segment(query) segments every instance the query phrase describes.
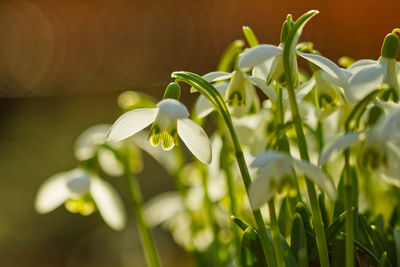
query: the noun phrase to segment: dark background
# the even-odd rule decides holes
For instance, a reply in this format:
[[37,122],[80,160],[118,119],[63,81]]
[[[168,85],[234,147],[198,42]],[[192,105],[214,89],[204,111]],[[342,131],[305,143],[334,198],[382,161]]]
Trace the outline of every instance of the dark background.
[[[399,1],[247,1],[151,1],[99,0],[95,1],[39,0],[34,1],[0,0],[0,9],[0,229],[0,266],[144,266],[143,259],[133,217],[130,212],[128,229],[115,233],[104,224],[97,213],[87,217],[71,214],[62,207],[47,215],[37,215],[33,208],[34,195],[40,184],[52,174],[73,168],[76,164],[73,158],[72,147],[75,138],[86,128],[96,123],[113,122],[120,114],[115,99],[122,90],[139,90],[160,98],[164,87],[170,80],[170,73],[175,70],[188,70],[201,74],[214,70],[220,55],[226,46],[235,39],[242,38],[241,25],[251,26],[262,43],[278,44],[281,25],[288,13],[292,13],[295,19],[309,9],[317,9],[321,12],[306,27],[301,40],[314,42],[316,48],[333,61],[344,55],[356,58],[378,58],[383,37],[400,25],[399,12]],[[172,181],[151,159],[146,157],[145,170],[140,176],[145,200],[163,191],[174,189]],[[187,266],[188,260],[173,243],[168,233],[156,228],[155,233],[164,266]],[[127,192],[122,179],[108,180],[115,185],[127,201]],[[191,103],[194,98],[184,91],[184,102]]]

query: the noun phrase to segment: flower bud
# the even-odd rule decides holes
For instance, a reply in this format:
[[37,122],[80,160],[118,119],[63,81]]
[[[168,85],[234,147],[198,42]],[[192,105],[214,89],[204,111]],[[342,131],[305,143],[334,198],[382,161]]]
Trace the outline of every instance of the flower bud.
[[282,26],[280,40],[280,42],[284,44],[291,28],[294,23],[292,19],[292,16],[289,14],[286,19]]
[[163,99],[171,98],[174,99],[179,100],[180,98],[181,93],[181,89],[179,85],[177,83],[173,82],[171,82],[167,87],[164,94]]
[[392,33],[391,33],[386,36],[382,46],[381,52],[381,56],[387,58],[392,59],[396,58],[398,52],[399,46],[399,39],[396,34]]

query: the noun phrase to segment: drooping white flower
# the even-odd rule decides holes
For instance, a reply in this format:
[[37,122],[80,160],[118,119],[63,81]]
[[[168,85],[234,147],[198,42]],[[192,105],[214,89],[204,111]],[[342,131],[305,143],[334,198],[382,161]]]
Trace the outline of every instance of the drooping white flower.
[[[284,81],[283,53],[283,49],[284,45],[282,43],[278,46],[263,44],[251,48],[244,52],[239,58],[238,65],[239,69],[244,70],[252,69],[252,77],[260,79],[268,86],[274,81],[281,83]],[[338,86],[343,87],[347,86],[348,78],[343,70],[330,60],[320,55],[314,54],[304,53],[296,51],[297,54],[307,60],[321,68],[325,73],[324,75],[326,80]]]
[[116,230],[122,230],[126,224],[126,215],[124,205],[117,191],[109,184],[94,174],[82,169],[79,168],[64,172],[59,173],[51,177],[41,185],[37,193],[35,201],[35,207],[36,211],[42,214],[50,212],[64,203],[67,209],[72,212],[77,212],[87,216],[92,213],[96,207],[99,211],[104,221],[112,228]]
[[316,184],[332,199],[336,199],[336,192],[334,184],[328,176],[318,167],[308,162],[292,158],[286,153],[275,151],[266,151],[266,152],[259,154],[252,163],[250,167],[258,168],[258,172],[249,189],[250,201],[253,209],[257,209],[272,198],[275,193],[286,191],[290,194],[296,194],[295,178],[296,180],[294,171],[304,174],[309,179]]
[[[247,114],[252,109],[256,112],[260,106],[259,101],[254,85],[261,89],[268,98],[275,102],[277,97],[275,89],[270,86],[268,86],[260,79],[256,77],[252,77],[241,71],[236,70],[231,73],[225,72],[211,72],[206,74],[202,77],[209,82],[213,83],[218,92],[221,94],[226,102],[231,114],[236,117],[241,117]],[[213,105],[202,95],[200,95],[195,105],[195,110],[198,117],[201,118],[206,116],[214,110]],[[224,81],[229,79],[229,82]]]
[[[75,142],[74,147],[74,154],[76,159],[80,161],[85,161],[97,156],[98,161],[100,166],[104,171],[106,173],[111,176],[119,176],[123,174],[124,170],[123,166],[120,162],[111,151],[101,146],[105,143],[105,137],[111,126],[110,124],[100,124],[91,127],[82,132]],[[122,146],[116,142],[113,146],[115,149],[119,149]]]
[[347,100],[351,103],[356,103],[373,91],[383,86],[381,85],[383,84],[389,87],[383,94],[382,97],[385,101],[390,99],[395,102],[398,102],[400,97],[400,63],[395,60],[398,51],[399,43],[398,37],[393,32],[392,34],[387,35],[382,46],[381,57],[377,60],[364,59],[357,61],[349,66],[348,69],[353,75],[349,82],[348,87],[345,87],[344,93]]
[[107,141],[119,141],[127,138],[142,130],[153,123],[149,135],[150,141],[153,146],[161,145],[164,150],[171,150],[178,142],[178,136],[180,137],[191,152],[202,162],[207,163],[211,163],[211,147],[209,139],[207,135],[201,127],[196,123],[188,118],[189,113],[186,107],[177,100],[168,98],[163,100],[158,103],[156,108],[147,108],[137,109],[127,112],[118,118],[118,119],[111,128],[107,135]]
[[319,163],[320,166],[324,165],[335,152],[343,150],[357,144],[361,144],[361,151],[358,153],[357,158],[358,164],[363,168],[365,168],[383,175],[386,181],[387,181],[400,187],[400,174],[399,170],[400,154],[400,147],[397,141],[398,134],[400,130],[400,109],[396,109],[391,111],[388,115],[379,119],[374,126],[362,132],[349,132],[339,138],[322,152]]

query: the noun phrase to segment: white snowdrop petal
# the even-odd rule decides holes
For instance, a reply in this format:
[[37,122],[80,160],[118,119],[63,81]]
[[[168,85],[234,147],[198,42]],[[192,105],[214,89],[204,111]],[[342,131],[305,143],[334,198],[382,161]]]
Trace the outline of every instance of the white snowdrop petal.
[[244,77],[250,81],[255,85],[261,89],[269,98],[271,101],[276,102],[277,100],[277,95],[274,88],[272,86],[268,86],[266,85],[266,81],[260,78],[256,77],[252,77],[245,74],[244,73]]
[[204,163],[209,164],[212,158],[211,151],[211,144],[209,139],[207,135],[203,129],[196,123],[187,118],[177,120],[177,128],[178,134],[188,148],[198,159]]
[[335,186],[332,181],[327,174],[326,174],[318,167],[308,162],[300,160],[294,159],[292,159],[295,170],[303,174],[310,180],[319,186],[327,195],[331,200],[335,200],[337,196]]
[[168,98],[161,101],[157,104],[158,109],[159,107],[159,112],[168,116],[175,119],[186,118],[190,115],[189,112],[184,104],[175,99]]
[[343,150],[359,142],[364,138],[364,134],[357,132],[349,132],[335,140],[329,147],[325,148],[320,157],[318,165],[323,166],[328,160],[334,152]]
[[88,192],[90,187],[90,176],[88,172],[82,169],[73,169],[67,173],[66,185],[69,190],[72,197],[77,198]]
[[[195,112],[197,116],[197,117],[202,118],[206,116],[211,113],[214,109],[214,107],[211,103],[204,95],[200,95],[197,100],[195,104]],[[225,82],[221,82],[213,85],[222,96],[225,96],[227,88],[229,83]]]
[[304,53],[297,51],[297,54],[318,66],[328,74],[330,75],[335,82],[335,85],[337,85],[341,87],[345,87],[347,84],[347,78],[339,66],[338,66],[333,62],[327,58],[324,57],[320,55]]
[[351,103],[356,103],[362,99],[367,95],[380,86],[383,82],[386,75],[386,70],[387,62],[382,60],[374,64],[370,64],[360,70],[353,75],[349,82],[348,86],[344,88],[344,93],[347,100]]
[[114,153],[108,149],[100,148],[99,147],[98,154],[98,158],[99,164],[102,169],[107,175],[114,176],[120,176],[123,174],[124,170],[123,166],[120,161],[116,158]]
[[238,62],[238,67],[241,69],[246,68],[250,68],[260,64],[264,61],[272,57],[274,57],[281,54],[283,50],[279,47],[272,45],[262,44],[264,45],[259,45],[251,48],[246,51],[241,55],[240,56]]
[[263,174],[256,177],[251,184],[249,188],[249,198],[251,206],[253,210],[259,209],[262,205],[269,201],[273,196],[275,192],[275,189],[270,186],[271,185],[271,181],[270,180],[274,178],[271,176],[271,172],[263,172]]
[[230,79],[232,77],[232,73],[217,71],[213,72],[211,72],[206,74],[202,76],[202,78],[209,82],[221,81],[223,80]]
[[165,222],[174,217],[178,213],[184,210],[182,199],[178,193],[174,191],[171,192],[165,192],[158,195],[151,199],[145,204],[144,209],[144,214],[147,222],[151,228],[159,225]]
[[111,124],[100,124],[91,127],[82,132],[76,140],[74,146],[74,150],[75,158],[81,161],[86,160],[94,156],[96,149],[96,145],[104,143],[105,139],[107,133],[111,127]]
[[271,58],[267,60],[258,65],[254,66],[252,70],[252,76],[255,77],[266,80],[270,71],[271,71],[272,65],[274,61],[274,58]]
[[109,131],[106,138],[107,141],[119,141],[129,137],[135,134],[149,125],[154,121],[156,117],[158,112],[158,108],[144,108],[142,109],[136,109],[125,113],[118,118]]
[[35,201],[35,208],[38,213],[47,213],[53,210],[69,199],[70,193],[67,187],[66,182],[68,176],[68,172],[63,172],[55,175],[51,177],[42,184],[39,189],[36,196]]
[[385,181],[398,187],[400,187],[400,163],[399,165],[400,159],[400,148],[389,142],[387,145],[386,150],[387,159],[388,163],[386,167],[381,168],[380,172]]
[[109,184],[103,180],[98,177],[92,177],[91,184],[90,192],[93,198],[97,208],[100,214],[103,219],[112,229],[117,230],[121,230],[125,227],[126,223],[126,212],[122,201],[117,191]]
[[361,69],[367,66],[367,65],[376,64],[377,62],[376,60],[366,59],[360,59],[362,60],[358,60],[352,64],[348,67],[348,71],[352,72],[353,73],[357,72]]
[[284,153],[278,151],[274,151],[270,150],[271,151],[266,151],[256,156],[256,157],[250,166],[253,168],[257,167],[261,167],[274,161],[278,159],[284,158],[288,158],[288,155]]
[[300,86],[295,92],[296,96],[296,100],[299,102],[314,88],[315,84],[315,80],[314,78],[310,78],[308,81],[300,85]]

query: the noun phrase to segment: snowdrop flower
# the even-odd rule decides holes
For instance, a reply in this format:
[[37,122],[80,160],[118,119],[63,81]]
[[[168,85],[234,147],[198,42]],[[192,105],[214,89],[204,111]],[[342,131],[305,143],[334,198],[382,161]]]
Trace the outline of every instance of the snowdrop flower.
[[385,101],[390,100],[397,102],[399,101],[400,91],[399,83],[400,79],[400,64],[396,61],[399,45],[399,38],[395,35],[396,29],[392,33],[387,35],[382,45],[381,56],[377,61],[373,60],[365,59],[357,61],[348,67],[348,69],[353,75],[344,91],[346,99],[351,103],[357,103],[367,95],[380,87],[384,84],[389,88],[383,93],[382,97]]
[[[264,44],[253,47],[244,52],[239,58],[238,65],[239,69],[245,71],[252,68],[252,77],[255,78],[260,79],[268,86],[274,81],[280,84],[283,84],[284,80],[283,53],[284,44],[281,43],[279,46]],[[296,51],[297,54],[322,69],[326,74],[324,75],[326,80],[338,86],[343,87],[347,86],[347,77],[343,70],[330,60],[320,55],[315,54],[303,53],[299,51]]]
[[64,172],[59,173],[51,177],[41,185],[37,193],[35,201],[35,207],[36,211],[42,214],[50,212],[64,203],[66,208],[71,212],[80,213],[83,215],[89,215],[95,210],[95,206],[99,211],[101,216],[108,225],[115,230],[122,230],[126,224],[126,215],[123,203],[115,189],[109,184],[100,178],[95,174],[79,168]]
[[[74,154],[76,159],[80,161],[86,161],[96,157],[98,161],[100,166],[105,173],[111,176],[119,176],[123,174],[124,170],[122,165],[112,152],[102,146],[105,142],[105,137],[111,126],[112,125],[106,124],[100,124],[91,127],[82,132],[75,142],[74,147]],[[112,144],[113,148],[117,149],[121,148],[121,144]],[[139,152],[136,147],[136,158],[140,156]],[[140,158],[136,162],[141,162]]]
[[350,132],[339,138],[328,147],[324,151],[321,155],[319,163],[320,166],[324,165],[334,153],[348,148],[357,144],[361,144],[361,150],[357,157],[358,163],[361,167],[382,174],[386,181],[387,181],[400,187],[400,174],[399,170],[400,154],[400,148],[397,142],[398,134],[400,130],[400,108],[392,111],[386,116],[379,119],[374,126],[362,132]]
[[107,134],[107,141],[119,141],[127,138],[137,133],[153,123],[149,135],[150,142],[154,146],[161,144],[162,148],[167,151],[172,149],[178,142],[178,135],[188,148],[198,159],[204,163],[211,163],[211,147],[209,139],[207,135],[201,127],[193,121],[189,119],[189,113],[186,107],[176,99],[168,98],[159,102],[156,108],[145,108],[137,109],[127,112],[118,118]]
[[330,198],[334,200],[336,199],[336,192],[334,184],[328,176],[318,167],[308,162],[292,158],[291,156],[285,153],[276,151],[265,151],[257,156],[251,164],[251,167],[258,168],[258,173],[255,178],[249,189],[250,200],[252,209],[257,209],[272,198],[276,192],[286,192],[291,195],[296,195],[296,179],[294,171],[304,174],[309,179],[320,187],[328,196]]
[[[204,75],[202,77],[209,82],[219,82],[214,84],[215,87],[225,100],[232,115],[237,117],[241,117],[247,114],[252,110],[257,111],[259,107],[259,100],[254,87],[255,85],[262,90],[264,94],[266,94],[270,100],[276,102],[277,96],[275,90],[271,87],[266,85],[262,80],[256,77],[252,77],[241,71],[236,70],[231,73],[225,72],[211,72]],[[202,95],[200,95],[195,105],[195,110],[198,117],[201,118],[206,116],[214,110],[213,105]],[[228,79],[231,80],[228,82],[220,82]]]

